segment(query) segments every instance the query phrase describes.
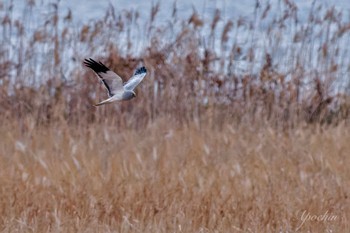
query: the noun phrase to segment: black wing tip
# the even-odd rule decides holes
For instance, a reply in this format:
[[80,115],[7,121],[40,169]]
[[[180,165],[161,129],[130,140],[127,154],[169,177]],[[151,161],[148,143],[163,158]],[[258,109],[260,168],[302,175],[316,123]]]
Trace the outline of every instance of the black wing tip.
[[83,64],[88,67],[89,67],[94,64],[97,63],[96,61],[91,58],[87,59],[84,59]]
[[140,74],[147,73],[147,69],[143,66],[144,67],[141,67],[137,69],[136,70],[134,75],[139,75]]
[[108,69],[102,62],[98,62],[94,60],[91,58],[87,59],[84,59],[84,62],[83,62],[85,66],[90,68],[96,72],[97,73],[101,72],[105,73],[105,72],[109,71],[109,67]]

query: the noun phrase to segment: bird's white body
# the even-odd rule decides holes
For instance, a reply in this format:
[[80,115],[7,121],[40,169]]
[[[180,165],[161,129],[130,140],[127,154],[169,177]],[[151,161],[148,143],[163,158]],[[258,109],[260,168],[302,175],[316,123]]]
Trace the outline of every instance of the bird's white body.
[[91,59],[85,59],[84,64],[95,72],[102,82],[107,90],[109,98],[95,105],[97,106],[109,103],[116,101],[126,100],[130,100],[136,96],[134,90],[136,87],[143,79],[147,73],[146,67],[142,67],[137,69],[133,76],[124,84],[121,78],[116,73],[112,71],[103,64],[101,62],[97,62],[90,58]]

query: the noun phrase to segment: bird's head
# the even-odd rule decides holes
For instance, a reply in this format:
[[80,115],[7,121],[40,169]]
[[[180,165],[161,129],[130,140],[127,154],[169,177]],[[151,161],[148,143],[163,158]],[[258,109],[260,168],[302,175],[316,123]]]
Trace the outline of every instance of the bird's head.
[[123,94],[123,95],[122,99],[125,100],[129,100],[135,97],[136,97],[136,95],[134,91],[125,91]]

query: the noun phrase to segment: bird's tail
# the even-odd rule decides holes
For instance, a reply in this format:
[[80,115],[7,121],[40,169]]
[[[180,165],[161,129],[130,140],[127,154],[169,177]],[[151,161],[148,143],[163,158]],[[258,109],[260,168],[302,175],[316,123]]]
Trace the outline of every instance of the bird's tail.
[[96,104],[94,104],[95,107],[99,107],[98,106],[106,104],[111,103],[110,99],[106,99],[106,100],[100,102]]

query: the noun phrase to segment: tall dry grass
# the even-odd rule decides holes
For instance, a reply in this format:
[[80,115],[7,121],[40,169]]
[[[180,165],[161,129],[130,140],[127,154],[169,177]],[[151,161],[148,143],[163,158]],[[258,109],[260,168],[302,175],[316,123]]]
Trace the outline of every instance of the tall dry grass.
[[[348,65],[350,61],[349,50],[343,45],[350,40],[349,23],[336,8],[313,7],[306,22],[298,18],[298,9],[292,1],[280,2],[280,13],[272,12],[274,8],[268,4],[257,5],[253,22],[243,18],[224,21],[219,9],[210,23],[195,11],[188,19],[181,19],[174,3],[172,16],[165,26],[157,23],[160,4],[153,5],[147,22],[141,20],[138,12],[109,9],[103,18],[78,26],[73,23],[72,11],[62,12],[59,2],[47,5],[49,12],[43,21],[37,21],[37,6],[35,1],[27,1],[24,21],[14,18],[11,3],[0,5],[0,119],[2,123],[0,127],[0,229],[4,232],[296,232],[349,232],[349,204],[349,114]],[[104,89],[98,85],[93,73],[82,66],[81,60],[88,57],[99,59],[122,76],[128,77],[138,65],[144,64],[150,72],[137,90],[138,97],[131,101],[95,108],[91,104],[106,97]],[[324,220],[310,219],[303,222],[303,211],[315,217],[326,213],[337,218]],[[256,35],[267,38],[263,47],[256,39]],[[242,72],[240,65],[241,61],[246,65]]]
[[[11,4],[1,4],[1,37],[0,66],[1,94],[0,111],[8,118],[20,120],[24,117],[33,117],[37,125],[43,125],[61,120],[69,124],[100,122],[109,120],[117,124],[135,128],[146,125],[158,117],[171,117],[175,120],[183,123],[197,120],[208,119],[212,122],[234,122],[264,120],[283,128],[292,127],[300,123],[336,123],[349,118],[349,82],[346,78],[349,74],[350,53],[348,47],[350,23],[340,11],[314,6],[309,13],[308,20],[299,19],[297,7],[290,1],[282,1],[278,12],[269,4],[256,5],[254,19],[239,18],[236,22],[231,19],[224,21],[219,9],[213,17],[212,22],[208,22],[195,11],[189,19],[181,19],[174,3],[172,16],[163,24],[157,23],[159,4],[153,5],[148,22],[144,22],[136,11],[118,11],[111,7],[103,17],[79,26],[74,25],[72,12],[60,8],[59,2],[47,5],[48,13],[38,20],[37,3],[29,1],[23,16],[26,21],[14,18]],[[149,74],[138,90],[138,98],[131,104],[122,104],[107,108],[94,109],[90,105],[106,97],[102,88],[98,88],[94,75],[82,67],[82,60],[88,57],[100,59],[126,79],[138,65],[144,64],[148,69]]]
[[[287,135],[270,127],[254,129],[246,125],[236,128],[228,125],[222,130],[214,130],[210,127],[197,128],[192,126],[172,128],[164,118],[152,124],[142,131],[134,130],[119,131],[106,125],[94,125],[78,130],[69,127],[49,128],[25,133],[5,127],[1,128],[2,139],[0,143],[0,190],[1,200],[0,223],[2,232],[297,232],[349,232],[350,205],[349,200],[349,144],[350,136],[348,128],[341,126],[324,129],[312,129],[299,128]],[[312,220],[302,221],[303,211],[316,216],[327,213],[336,219],[320,221]]]

